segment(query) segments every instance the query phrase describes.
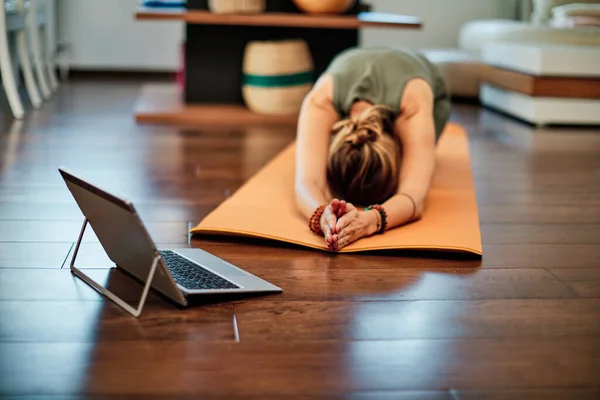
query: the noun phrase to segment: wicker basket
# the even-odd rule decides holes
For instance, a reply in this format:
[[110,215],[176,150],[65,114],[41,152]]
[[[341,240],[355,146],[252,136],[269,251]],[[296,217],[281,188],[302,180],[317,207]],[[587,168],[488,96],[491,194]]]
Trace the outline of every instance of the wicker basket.
[[303,40],[264,41],[255,41],[248,43],[245,51],[243,63],[243,84],[242,91],[244,100],[249,110],[260,114],[281,115],[293,115],[299,112],[304,98],[309,92],[313,85],[313,61],[307,43]]
[[223,14],[236,14],[234,13],[244,14],[261,13],[265,11],[266,7],[266,0],[209,0],[209,10],[214,13]]

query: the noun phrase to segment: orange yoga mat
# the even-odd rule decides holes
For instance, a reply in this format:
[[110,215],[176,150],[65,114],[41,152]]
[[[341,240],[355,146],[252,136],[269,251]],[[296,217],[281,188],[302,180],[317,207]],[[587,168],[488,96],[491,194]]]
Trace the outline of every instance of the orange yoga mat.
[[[453,251],[482,255],[482,247],[476,198],[470,160],[468,141],[465,131],[459,125],[449,124],[438,142],[436,170],[423,217],[419,221],[390,230],[383,234],[361,239],[345,248],[339,252],[359,252],[379,250],[411,249]],[[294,144],[292,143],[202,221],[199,225],[192,229],[192,234],[202,234],[238,236],[275,240],[327,251],[323,237],[310,232],[306,219],[297,210],[294,198]]]

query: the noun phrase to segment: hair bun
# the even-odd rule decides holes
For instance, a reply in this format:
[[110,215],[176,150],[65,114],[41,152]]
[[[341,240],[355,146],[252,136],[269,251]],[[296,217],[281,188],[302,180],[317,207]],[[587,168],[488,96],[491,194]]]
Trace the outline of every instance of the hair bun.
[[346,142],[350,143],[355,146],[361,146],[369,141],[373,141],[377,139],[377,135],[376,133],[364,128],[360,128],[355,131],[346,137]]
[[342,136],[344,141],[356,147],[360,147],[370,141],[373,142],[383,136],[386,131],[391,131],[392,127],[390,126],[389,109],[383,106],[372,106],[363,111],[358,117],[350,118],[340,121],[333,128],[335,132],[339,132]]

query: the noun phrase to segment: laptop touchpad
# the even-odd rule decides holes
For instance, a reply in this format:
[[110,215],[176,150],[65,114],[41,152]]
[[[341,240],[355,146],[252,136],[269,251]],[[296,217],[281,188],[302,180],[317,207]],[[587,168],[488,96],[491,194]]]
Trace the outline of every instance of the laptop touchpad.
[[228,276],[252,276],[246,272],[236,268],[230,266],[224,261],[214,261],[209,261],[200,263],[214,271],[221,274]]
[[229,276],[253,276],[246,272],[232,266],[228,263],[220,258],[212,254],[199,249],[187,248],[180,249],[174,249],[174,251],[207,268],[212,270],[217,273]]

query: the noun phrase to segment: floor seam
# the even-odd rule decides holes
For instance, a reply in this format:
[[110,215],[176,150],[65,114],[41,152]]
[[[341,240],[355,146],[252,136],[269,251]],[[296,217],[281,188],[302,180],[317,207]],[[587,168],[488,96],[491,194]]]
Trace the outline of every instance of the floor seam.
[[579,294],[576,290],[571,287],[571,285],[564,281],[559,277],[553,273],[550,269],[546,268],[544,268],[550,275],[556,279],[561,283],[577,298],[585,298]]
[[70,248],[69,249],[67,253],[64,258],[60,268],[63,269],[72,251],[75,244],[75,242],[71,242]]

